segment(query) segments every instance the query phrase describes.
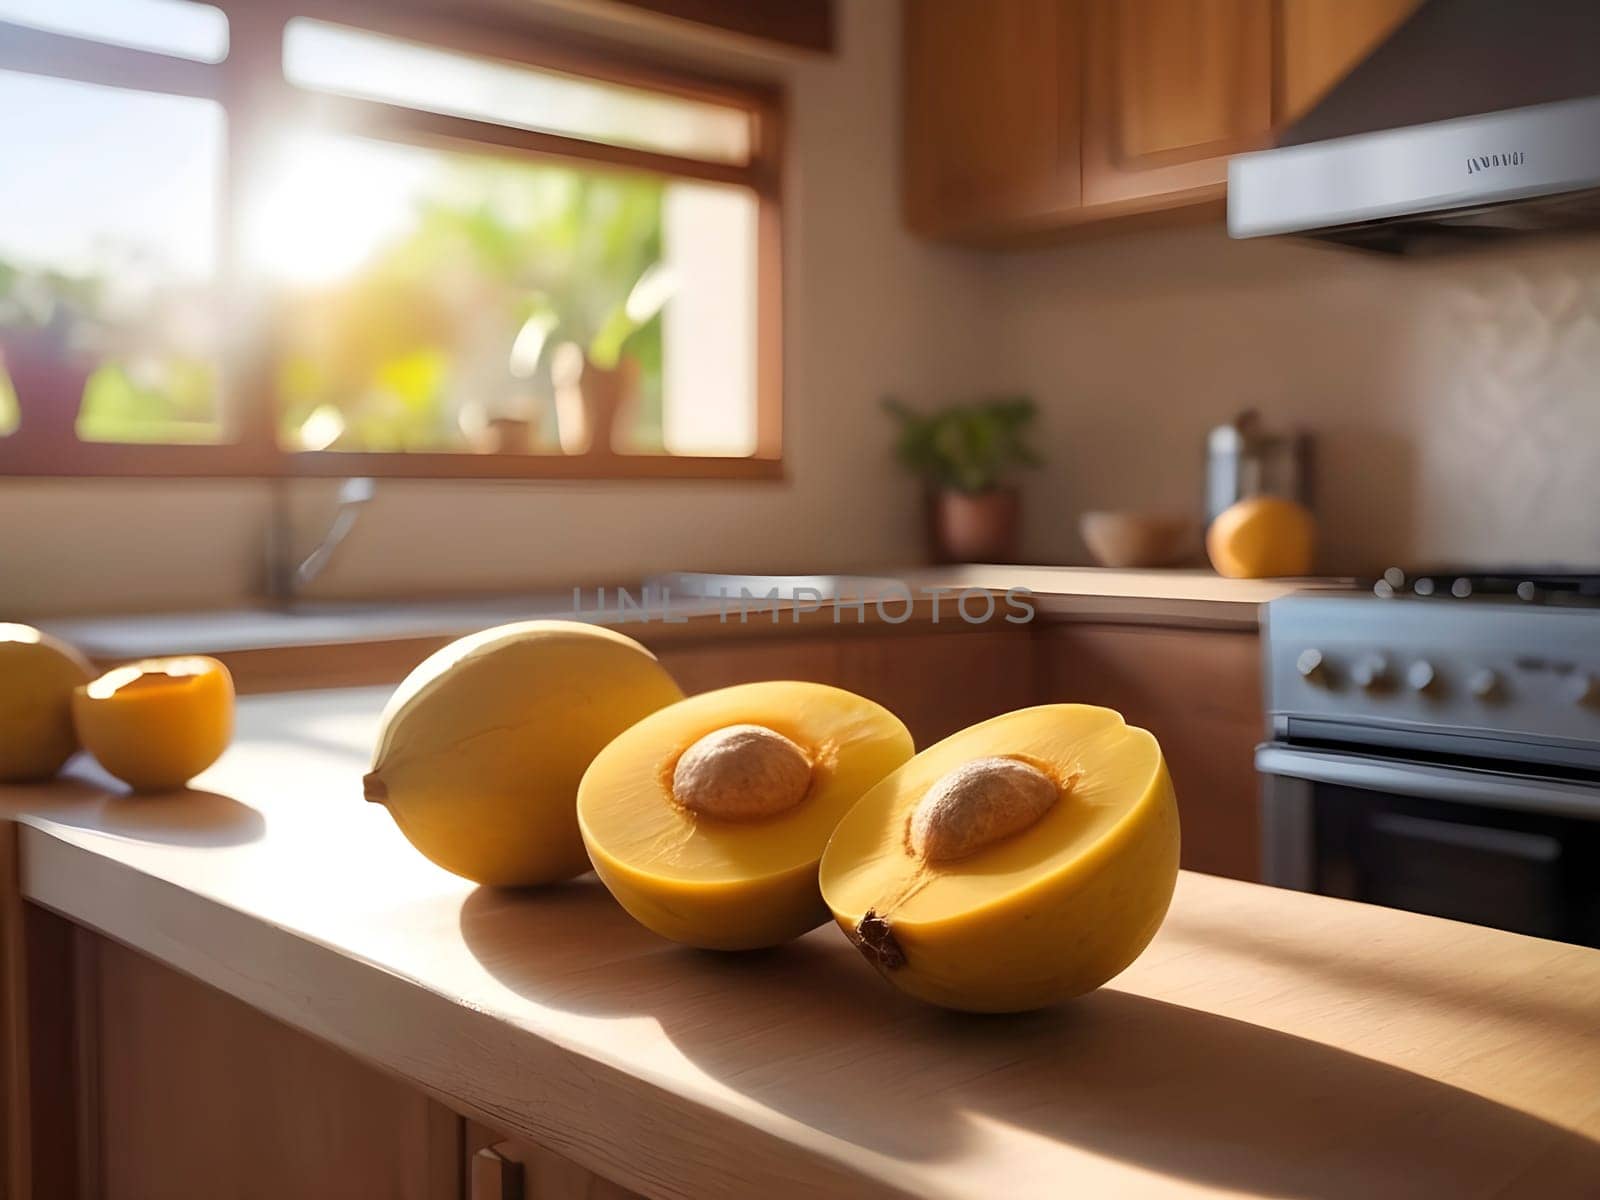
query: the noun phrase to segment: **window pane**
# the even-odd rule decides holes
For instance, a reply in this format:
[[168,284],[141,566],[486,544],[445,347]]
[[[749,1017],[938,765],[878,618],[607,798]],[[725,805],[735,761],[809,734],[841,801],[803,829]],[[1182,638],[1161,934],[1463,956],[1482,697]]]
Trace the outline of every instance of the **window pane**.
[[307,88],[594,141],[719,162],[742,164],[750,160],[752,127],[749,114],[741,109],[568,75],[544,69],[495,62],[305,18],[290,21],[284,47],[284,71],[290,82]]
[[247,226],[253,264],[278,279],[286,302],[288,350],[280,378],[282,443],[294,449],[581,452],[593,445],[595,429],[618,452],[748,453],[754,448],[753,286],[755,200],[742,190],[421,148],[336,135],[303,134],[286,144],[272,193]]
[[0,189],[0,356],[21,408],[21,433],[75,431],[88,441],[214,441],[219,435],[216,374],[218,321],[214,282],[218,203],[225,131],[222,110],[209,100],[141,93],[0,71],[0,142],[7,154],[6,185]]
[[18,420],[18,412],[14,390],[4,365],[3,352],[0,352],[0,436],[7,436],[17,428]]
[[225,60],[229,46],[228,18],[216,7],[187,0],[0,0],[0,20],[52,32],[82,37],[99,42],[145,50],[202,62],[216,63]]

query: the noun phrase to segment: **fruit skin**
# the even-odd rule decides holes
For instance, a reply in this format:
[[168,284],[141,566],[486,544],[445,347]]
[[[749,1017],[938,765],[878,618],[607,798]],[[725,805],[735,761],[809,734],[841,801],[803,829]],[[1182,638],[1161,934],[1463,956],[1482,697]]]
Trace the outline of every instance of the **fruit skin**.
[[[856,823],[881,819],[884,798],[896,788],[896,771],[865,796],[841,824],[824,855],[821,872],[822,892],[840,927],[887,979],[909,994],[930,1003],[957,1010],[997,1013],[1036,1010],[1093,990],[1121,972],[1139,956],[1159,928],[1174,892],[1179,863],[1179,822],[1175,796],[1166,766],[1147,731],[1124,726],[1119,715],[1082,705],[1052,705],[1007,714],[961,732],[927,750],[901,771],[912,771],[920,759],[960,741],[992,754],[1003,749],[1007,722],[1020,716],[1038,719],[1058,712],[1103,713],[1131,738],[1154,749],[1154,767],[1136,799],[1110,829],[1062,869],[1028,886],[997,893],[996,898],[933,920],[882,920],[866,906],[844,902],[840,880],[862,842]],[[982,873],[983,850],[971,860],[953,865],[955,871]],[[1074,803],[1070,788],[1059,803]]]
[[1207,531],[1206,545],[1209,558],[1218,574],[1231,578],[1259,578],[1304,576],[1311,573],[1316,536],[1316,521],[1309,511],[1293,501],[1263,494],[1241,500],[1217,516]]
[[716,886],[676,883],[636,870],[599,850],[592,853],[595,872],[620,905],[639,923],[666,939],[705,950],[742,951],[778,946],[824,924],[830,915],[818,891],[816,862],[808,862],[788,872],[749,882],[726,883]]
[[[579,793],[578,813],[584,840],[597,875],[626,911],[653,932],[676,942],[712,950],[735,951],[775,946],[815,928],[829,919],[818,888],[818,862],[835,823],[863,792],[913,755],[913,742],[902,722],[882,706],[842,689],[809,682],[770,681],[735,686],[691,697],[640,722],[603,750],[585,775]],[[798,806],[767,818],[732,820],[695,816],[674,801],[669,789],[682,751],[715,730],[750,723],[774,730],[801,746],[814,760],[812,786]],[[650,849],[643,864],[622,843],[630,835]]]
[[51,778],[79,747],[72,719],[72,691],[92,679],[96,672],[76,649],[30,626],[0,623],[0,782],[22,782]]
[[235,691],[228,669],[216,659],[199,656],[177,659],[153,659],[117,668],[74,691],[73,718],[81,743],[105,769],[140,793],[178,789],[217,760],[232,739]]
[[593,757],[615,736],[641,718],[681,698],[681,690],[650,652],[627,636],[602,627],[567,621],[532,621],[493,628],[452,643],[423,661],[399,687],[385,709],[373,766],[365,781],[367,798],[386,805],[401,831],[421,853],[445,869],[487,886],[525,886],[562,881],[590,870],[574,811],[578,783]]

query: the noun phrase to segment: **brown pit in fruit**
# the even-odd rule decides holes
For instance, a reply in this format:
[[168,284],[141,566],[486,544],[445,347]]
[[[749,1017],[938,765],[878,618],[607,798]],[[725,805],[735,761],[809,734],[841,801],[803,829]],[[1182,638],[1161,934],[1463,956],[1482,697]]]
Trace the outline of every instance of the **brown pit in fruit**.
[[719,729],[698,739],[681,754],[673,770],[671,789],[674,801],[697,815],[736,821],[758,820],[776,816],[799,805],[811,787],[812,763],[800,746],[778,732],[760,725],[740,724]]
[[861,953],[875,966],[883,970],[894,970],[904,965],[906,960],[902,949],[893,934],[890,924],[874,910],[869,909],[858,924],[856,932],[856,944]]
[[945,863],[963,859],[994,843],[1021,832],[1036,823],[1056,801],[1059,789],[1049,775],[1026,763],[1006,757],[984,757],[969,762],[941,777],[928,791],[912,812],[908,833],[911,851],[926,863]]

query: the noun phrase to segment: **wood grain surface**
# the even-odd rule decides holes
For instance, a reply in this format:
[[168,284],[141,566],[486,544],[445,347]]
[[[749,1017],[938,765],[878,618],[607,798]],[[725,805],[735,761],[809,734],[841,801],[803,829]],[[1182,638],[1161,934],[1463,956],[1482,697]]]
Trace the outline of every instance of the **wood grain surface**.
[[98,1063],[93,1088],[85,1099],[85,1129],[96,1150],[96,1173],[88,1193],[107,1200],[222,1200],[229,1197],[325,1197],[341,1200],[457,1200],[461,1192],[460,1119],[419,1092],[240,1003],[105,939],[84,935],[94,963],[94,987],[85,991],[82,1008]]
[[975,1019],[923,1008],[885,986],[831,927],[771,952],[732,957],[682,950],[636,927],[592,879],[527,893],[478,889],[425,863],[358,791],[383,691],[303,693],[244,702],[239,743],[186,794],[138,799],[107,793],[94,779],[0,792],[0,805],[21,819],[22,890],[27,897],[414,1084],[508,1139],[535,1143],[621,1186],[651,1197],[846,1196],[992,1197],[1276,1195],[1306,1197],[1590,1197],[1600,1172],[1600,952],[1403,913],[1186,873],[1163,931],[1139,962],[1098,994],[1027,1018]]

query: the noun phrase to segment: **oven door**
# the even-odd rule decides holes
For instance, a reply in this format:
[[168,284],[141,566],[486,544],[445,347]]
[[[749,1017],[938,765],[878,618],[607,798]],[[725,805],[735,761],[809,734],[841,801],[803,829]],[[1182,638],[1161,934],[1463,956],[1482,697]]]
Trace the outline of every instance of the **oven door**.
[[1265,882],[1600,948],[1600,783],[1393,759],[1339,751],[1269,744],[1257,750],[1256,760],[1263,777],[1263,877]]

